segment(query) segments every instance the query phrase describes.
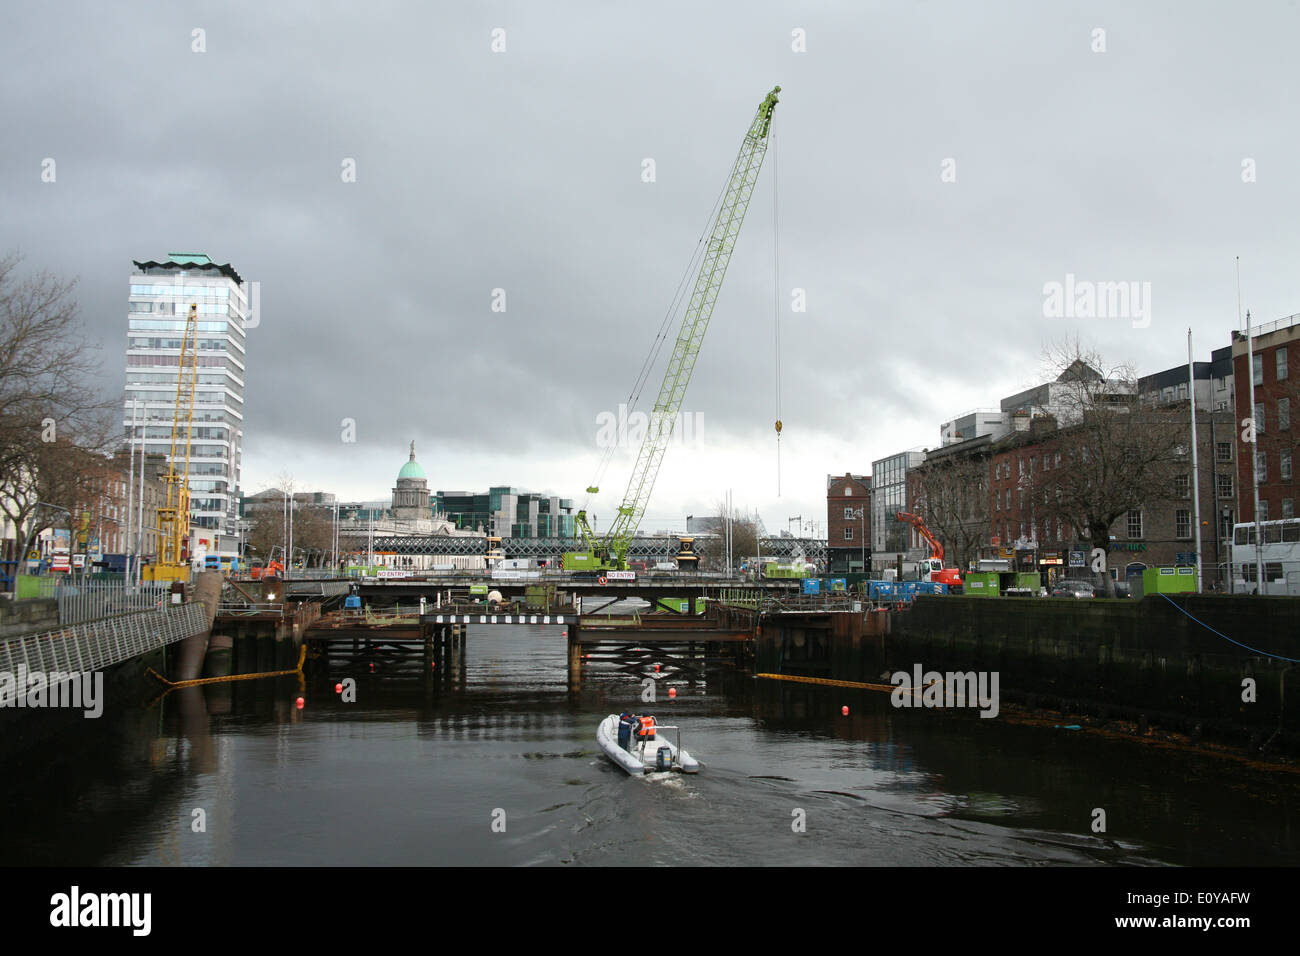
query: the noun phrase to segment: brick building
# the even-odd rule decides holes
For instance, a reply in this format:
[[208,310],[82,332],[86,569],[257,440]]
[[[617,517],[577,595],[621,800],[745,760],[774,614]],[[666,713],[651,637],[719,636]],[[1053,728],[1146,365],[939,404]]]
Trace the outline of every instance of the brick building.
[[[1016,432],[994,445],[990,457],[990,554],[1014,560],[1016,567],[1061,575],[1082,572],[1091,548],[1085,529],[1074,529],[1068,517],[1054,507],[1053,471],[1089,467],[1082,454],[1076,454],[1071,439],[1073,429],[1057,430],[1041,419],[1034,419],[1029,430]],[[1106,564],[1119,579],[1145,567],[1194,563],[1196,550],[1190,448],[1184,445],[1167,494],[1153,498],[1114,521]],[[1215,517],[1231,504],[1231,412],[1198,410],[1197,435],[1202,531],[1201,557],[1206,568],[1228,560],[1228,539]],[[1148,403],[1137,427],[1150,427],[1152,415],[1172,428],[1184,427],[1190,436],[1190,411],[1186,401]]]
[[871,556],[871,476],[848,473],[842,476],[827,475],[827,546],[828,568],[830,573],[859,571],[870,566]]
[[[1244,331],[1233,332],[1232,353],[1236,423],[1233,428],[1236,457],[1237,512],[1239,522],[1255,521],[1254,496],[1251,491],[1253,478],[1248,423],[1253,416],[1256,432],[1254,450],[1257,458],[1259,477],[1260,520],[1296,517],[1296,501],[1299,496],[1295,474],[1296,455],[1300,450],[1300,425],[1292,426],[1292,409],[1300,414],[1300,368],[1295,364],[1300,357],[1300,314],[1292,316],[1252,329],[1254,356],[1253,375],[1248,379],[1247,343]],[[1297,375],[1291,375],[1290,368],[1297,368]]]
[[[123,554],[130,550],[151,559],[157,557],[159,540],[158,509],[166,503],[166,484],[160,478],[168,468],[166,455],[149,453],[146,457],[144,483],[144,516],[140,516],[141,488],[140,461],[136,459],[134,473],[125,450],[112,457],[95,461],[80,473],[75,483],[75,497],[68,498],[72,518],[56,510],[46,514],[51,523],[34,536],[30,549],[46,558],[56,546],[68,548],[73,553]],[[77,534],[69,535],[69,519]],[[84,520],[86,526],[83,534],[80,527]]]

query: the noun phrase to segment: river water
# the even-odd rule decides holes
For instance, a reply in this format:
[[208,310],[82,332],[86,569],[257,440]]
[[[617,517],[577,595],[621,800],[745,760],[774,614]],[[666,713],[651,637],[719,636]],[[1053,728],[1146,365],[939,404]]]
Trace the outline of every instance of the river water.
[[[590,668],[580,692],[567,689],[565,642],[558,628],[486,626],[470,628],[462,674],[437,688],[360,679],[355,703],[342,703],[329,678],[309,679],[297,709],[298,679],[280,678],[174,692],[151,704],[119,705],[56,736],[57,743],[11,758],[1,788],[7,809],[0,863],[47,865],[684,865],[717,864],[836,865],[1294,865],[1300,862],[1298,775],[1215,756],[1017,721],[1014,717],[893,708],[887,694],[768,681],[730,672],[711,673],[707,682],[658,681],[655,705],[641,704],[638,677],[609,667]],[[598,720],[628,706],[682,727],[682,744],[706,766],[697,776],[633,779],[606,760],[593,741]],[[1096,809],[1106,812],[1106,832],[1092,832]]]

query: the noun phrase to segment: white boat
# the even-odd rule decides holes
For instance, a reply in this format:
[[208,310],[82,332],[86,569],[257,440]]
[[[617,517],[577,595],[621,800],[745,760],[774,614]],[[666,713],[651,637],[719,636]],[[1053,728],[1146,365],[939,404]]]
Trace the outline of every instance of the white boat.
[[[611,714],[600,723],[596,735],[597,743],[608,757],[628,773],[636,775],[663,772],[697,773],[701,765],[680,746],[680,729],[675,726],[654,724],[652,734],[632,734],[626,747],[620,745],[618,738],[619,716]],[[662,731],[674,731],[674,743],[669,741]]]

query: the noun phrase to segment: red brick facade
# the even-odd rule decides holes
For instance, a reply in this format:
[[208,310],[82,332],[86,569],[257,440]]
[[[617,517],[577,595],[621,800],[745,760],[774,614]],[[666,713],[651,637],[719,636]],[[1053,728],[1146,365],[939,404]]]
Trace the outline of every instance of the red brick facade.
[[[1252,388],[1245,337],[1235,333],[1233,347],[1233,368],[1236,403],[1233,441],[1236,449],[1236,481],[1239,521],[1249,522],[1255,519],[1251,451],[1255,450],[1260,460],[1260,503],[1262,520],[1300,516],[1297,506],[1300,493],[1296,480],[1296,466],[1300,464],[1300,422],[1291,423],[1292,414],[1300,414],[1300,354],[1300,326],[1289,326],[1255,337],[1254,350],[1256,364],[1262,373]],[[1260,412],[1254,449],[1248,441],[1250,420],[1255,417],[1255,406]]]
[[[871,557],[871,527],[870,476],[849,474],[827,477],[827,495],[828,562],[832,571],[846,571],[850,562],[861,563],[864,549],[868,564]],[[863,517],[846,516],[846,512],[854,512],[862,508]]]

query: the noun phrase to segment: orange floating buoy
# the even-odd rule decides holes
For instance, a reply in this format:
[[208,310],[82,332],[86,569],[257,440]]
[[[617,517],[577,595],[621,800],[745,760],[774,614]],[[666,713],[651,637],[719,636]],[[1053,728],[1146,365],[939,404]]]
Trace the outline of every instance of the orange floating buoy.
[[659,664],[655,664],[655,671],[656,673],[660,672],[660,668],[661,669]]
[[848,716],[849,712],[849,706],[845,705],[840,709],[843,716]]
[[305,701],[303,697],[299,696],[296,700],[296,707],[299,709],[303,709],[305,705]]
[[676,688],[669,688],[669,698],[675,698],[677,694]]

